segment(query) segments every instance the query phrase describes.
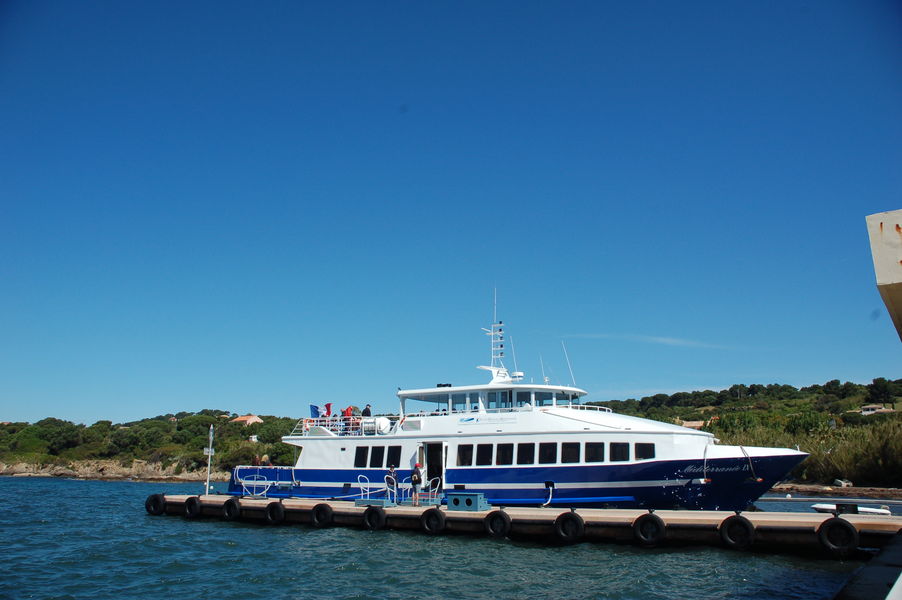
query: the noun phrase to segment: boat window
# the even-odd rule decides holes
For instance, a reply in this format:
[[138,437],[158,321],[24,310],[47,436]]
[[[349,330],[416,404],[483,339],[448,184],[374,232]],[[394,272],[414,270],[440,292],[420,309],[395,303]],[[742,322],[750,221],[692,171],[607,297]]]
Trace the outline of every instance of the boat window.
[[488,408],[511,408],[511,390],[503,390],[501,391],[497,391],[489,392],[487,396],[488,400]]
[[519,443],[517,449],[517,464],[534,464],[535,460],[535,443]]
[[530,404],[531,400],[531,392],[527,391],[516,391],[516,406],[521,407],[525,405]]
[[401,446],[388,446],[387,463],[389,465],[393,465],[396,467],[400,467],[401,450]]
[[561,463],[576,463],[580,462],[580,444],[577,442],[565,443],[567,442],[561,444]]
[[360,468],[367,467],[368,447],[363,446],[356,448],[354,466]]
[[559,392],[556,394],[557,398],[557,404],[558,406],[570,404],[574,397],[573,395],[568,393]]
[[458,446],[457,462],[457,466],[471,466],[473,458],[473,444],[464,444]]
[[509,465],[513,463],[513,443],[505,443],[503,444],[498,444],[495,465]]
[[535,406],[551,406],[553,403],[553,393],[549,392],[535,392]]
[[636,460],[652,459],[655,458],[655,444],[651,443],[636,443],[634,451]]
[[476,465],[492,465],[492,460],[493,444],[478,444],[477,448]]
[[467,394],[463,393],[457,394],[452,394],[451,398],[452,400],[452,407],[453,411],[462,412],[466,410]]
[[401,429],[404,431],[421,431],[422,420],[418,420],[406,419],[401,424]]
[[598,462],[604,462],[604,442],[587,442],[585,445],[585,462],[589,463]]
[[557,443],[539,443],[539,464],[551,464],[557,462]]
[[622,443],[612,442],[610,445],[610,461],[629,461],[629,443]]
[[474,412],[479,410],[479,392],[471,392],[469,395],[470,410]]
[[372,448],[370,459],[370,468],[382,468],[384,459],[385,450],[385,446],[377,446]]

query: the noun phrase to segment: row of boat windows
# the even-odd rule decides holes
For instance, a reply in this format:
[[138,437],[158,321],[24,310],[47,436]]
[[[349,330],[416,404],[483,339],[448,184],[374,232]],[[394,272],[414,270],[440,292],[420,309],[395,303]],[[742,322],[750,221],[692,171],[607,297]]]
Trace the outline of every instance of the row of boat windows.
[[389,446],[386,453],[386,446],[361,446],[356,448],[354,466],[358,468],[386,468],[390,465],[399,466],[401,455],[401,446]]
[[[525,443],[475,444],[468,444],[458,445],[457,466],[473,466],[475,456],[475,465],[479,466],[516,464],[520,465],[543,464],[556,464],[560,455],[560,463],[596,463],[605,462],[605,442],[586,442],[582,444],[578,442]],[[610,462],[630,461],[630,443],[610,442]],[[634,460],[646,460],[655,458],[655,444],[651,443],[632,443]]]
[[443,404],[449,401],[453,412],[463,412],[477,410],[479,406],[480,394],[483,394],[483,401],[485,409],[499,409],[521,407],[528,405],[537,406],[552,406],[555,402],[555,393],[558,404],[567,404],[578,399],[578,395],[562,392],[552,392],[529,390],[497,390],[499,391],[459,393],[445,395],[433,394],[422,396],[410,396],[406,399],[436,402]]
[[[550,442],[531,443],[463,444],[458,446],[456,466],[524,465],[539,464],[556,464],[560,455],[560,463],[596,463],[605,462],[605,446],[609,444],[610,462],[621,462],[631,460],[631,445],[633,450],[632,455],[635,460],[646,460],[655,458],[655,443],[597,442]],[[402,446],[361,446],[356,448],[354,463],[355,468],[386,468],[390,465],[399,466]]]

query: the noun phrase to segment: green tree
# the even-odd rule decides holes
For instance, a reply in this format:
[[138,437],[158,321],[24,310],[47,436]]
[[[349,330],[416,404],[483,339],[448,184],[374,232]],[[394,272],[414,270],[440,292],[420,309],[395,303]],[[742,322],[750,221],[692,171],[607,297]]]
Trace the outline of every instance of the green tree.
[[875,404],[883,404],[892,402],[893,398],[890,383],[884,378],[876,378],[867,387],[868,397],[868,401]]

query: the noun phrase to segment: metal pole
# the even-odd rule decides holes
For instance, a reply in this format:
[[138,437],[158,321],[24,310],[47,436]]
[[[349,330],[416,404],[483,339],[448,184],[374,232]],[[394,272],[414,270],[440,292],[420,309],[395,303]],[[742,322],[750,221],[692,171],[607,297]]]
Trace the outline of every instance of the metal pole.
[[209,431],[209,444],[207,453],[208,457],[207,476],[205,490],[205,494],[209,494],[211,485],[210,481],[211,477],[211,464],[213,452],[213,441],[214,429],[211,423]]

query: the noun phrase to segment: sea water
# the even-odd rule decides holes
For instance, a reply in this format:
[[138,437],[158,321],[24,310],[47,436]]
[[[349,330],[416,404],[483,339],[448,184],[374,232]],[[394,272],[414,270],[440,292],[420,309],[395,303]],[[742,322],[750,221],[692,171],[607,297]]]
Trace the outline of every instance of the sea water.
[[371,531],[342,527],[318,529],[303,525],[268,526],[252,523],[147,515],[143,502],[150,493],[191,494],[202,492],[202,483],[176,484],[0,477],[0,555],[4,567],[0,576],[0,599],[229,599],[282,598],[301,599],[524,598],[599,599],[829,599],[863,562],[729,551],[700,545],[647,549],[615,543],[584,543],[568,546],[463,536],[429,536],[413,531]]

